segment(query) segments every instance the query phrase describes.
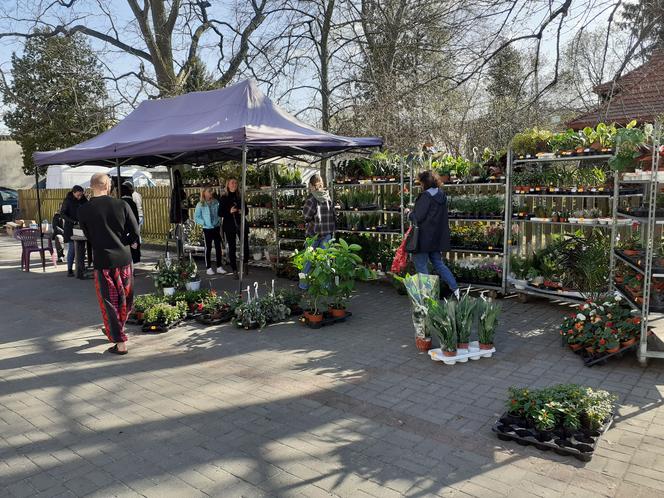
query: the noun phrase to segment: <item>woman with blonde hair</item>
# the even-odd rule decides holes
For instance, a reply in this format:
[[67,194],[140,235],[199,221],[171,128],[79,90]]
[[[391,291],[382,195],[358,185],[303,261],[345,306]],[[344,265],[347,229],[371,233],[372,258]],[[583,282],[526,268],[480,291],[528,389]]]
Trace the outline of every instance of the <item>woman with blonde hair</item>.
[[214,275],[215,271],[212,267],[211,258],[212,246],[214,243],[216,259],[216,271],[219,275],[227,273],[223,268],[221,264],[222,253],[221,248],[220,220],[218,215],[219,203],[214,197],[213,189],[209,187],[201,188],[200,200],[197,204],[195,209],[194,220],[196,224],[200,225],[203,229],[205,245],[205,260],[208,275]]
[[[236,250],[241,231],[241,214],[242,198],[238,186],[238,181],[234,178],[229,178],[226,182],[226,188],[221,197],[219,205],[219,217],[222,218],[222,227],[228,246],[228,254],[232,271],[236,279],[238,276],[237,259]],[[244,259],[243,257],[244,269],[243,274],[248,275],[248,263],[249,247],[248,240],[249,228],[247,223],[245,223],[244,244]],[[245,216],[249,213],[246,204],[244,207]]]

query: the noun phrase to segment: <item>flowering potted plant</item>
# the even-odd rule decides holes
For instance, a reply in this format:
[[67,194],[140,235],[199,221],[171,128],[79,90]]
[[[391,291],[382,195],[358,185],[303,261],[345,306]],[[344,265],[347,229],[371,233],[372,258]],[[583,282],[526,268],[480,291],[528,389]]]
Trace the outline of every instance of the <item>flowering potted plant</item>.
[[198,291],[200,288],[200,278],[197,265],[193,260],[190,253],[188,260],[183,258],[180,262],[180,280],[185,283],[185,287],[187,291]]

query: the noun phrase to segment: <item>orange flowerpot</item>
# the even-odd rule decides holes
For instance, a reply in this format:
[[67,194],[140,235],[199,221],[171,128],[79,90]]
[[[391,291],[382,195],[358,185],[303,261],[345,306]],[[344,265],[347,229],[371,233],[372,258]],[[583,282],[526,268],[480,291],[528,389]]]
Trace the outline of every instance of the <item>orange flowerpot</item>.
[[323,314],[321,313],[315,314],[305,310],[304,315],[306,320],[311,323],[315,323],[322,322],[323,318]]
[[583,346],[583,345],[578,343],[576,344],[569,344],[570,349],[572,349],[572,351],[576,351],[580,350]]
[[620,350],[620,346],[617,346],[617,347],[609,349],[606,350],[606,353],[610,354],[618,352]]
[[457,349],[468,349],[469,347],[469,343],[458,343],[457,345]]
[[346,316],[346,309],[344,308],[335,308],[329,307],[328,310],[329,314],[333,317],[338,318],[342,318]]
[[631,338],[623,342],[621,342],[621,347],[624,348],[631,346],[636,343],[636,338]]
[[489,350],[493,348],[495,346],[491,343],[487,344],[488,343],[479,343],[480,350]]
[[426,352],[430,350],[432,346],[432,339],[430,338],[424,338],[416,337],[416,346],[418,350],[422,352]]
[[443,355],[446,357],[452,357],[456,356],[456,351],[443,351]]

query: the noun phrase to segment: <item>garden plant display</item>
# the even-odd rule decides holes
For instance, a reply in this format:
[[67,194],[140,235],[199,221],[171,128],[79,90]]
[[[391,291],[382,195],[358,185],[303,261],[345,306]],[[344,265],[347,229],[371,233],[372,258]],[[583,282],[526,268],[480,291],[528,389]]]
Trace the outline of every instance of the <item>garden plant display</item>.
[[494,259],[484,258],[468,259],[447,261],[446,264],[455,276],[458,282],[473,284],[485,284],[498,286],[502,284],[502,278],[503,270],[502,265],[498,264]]
[[185,286],[187,290],[198,290],[200,286],[200,278],[197,265],[190,254],[188,258],[182,258],[179,263],[180,282],[184,282]]
[[158,272],[153,276],[156,288],[163,291],[164,295],[170,295],[174,293],[177,288],[181,283],[181,275],[177,263],[175,263],[169,258],[161,258],[155,267]]
[[498,250],[503,248],[503,238],[504,230],[501,226],[493,225],[483,222],[474,222],[461,225],[454,225],[450,226],[451,238],[451,244],[453,248],[460,249]]
[[[303,251],[296,251],[292,258],[293,264],[301,272],[300,279],[307,287],[306,295],[309,303],[309,308],[304,315],[306,324],[322,322],[326,316],[334,318],[343,318],[339,316],[333,317],[330,311],[324,312],[324,306],[331,305],[344,306],[344,308],[336,308],[346,316],[345,305],[353,292],[355,279],[369,279],[370,271],[362,265],[362,259],[358,254],[361,250],[361,246],[354,244],[348,244],[344,239],[332,240],[325,248],[319,247],[314,249],[312,245],[315,239],[309,238]],[[308,264],[310,269],[307,274],[301,273]]]
[[640,335],[640,317],[632,312],[631,308],[625,304],[619,295],[605,297],[597,301],[589,300],[579,305],[575,311],[565,318],[560,328],[561,335],[572,350],[581,353],[587,359],[586,364],[634,346]]
[[504,204],[505,200],[503,195],[488,195],[484,196],[476,195],[470,196],[448,196],[448,202],[449,218],[476,218],[501,219],[504,212]]
[[177,301],[175,304],[161,303],[155,305],[147,309],[144,314],[143,332],[155,332],[159,333],[168,331],[186,317],[187,313],[187,304],[183,301]]
[[508,391],[507,410],[494,425],[493,430],[501,440],[513,440],[523,444],[531,444],[542,450],[554,450],[558,453],[573,456],[583,461],[590,461],[598,439],[611,425],[616,397],[604,390],[598,390],[573,384],[561,384],[539,390],[511,387]]
[[456,304],[456,308],[454,314],[456,322],[457,344],[457,349],[464,350],[468,349],[475,316],[475,310],[477,306],[477,300],[473,297],[469,295],[470,289],[469,287],[466,292],[461,296]]
[[483,293],[478,301],[476,309],[478,324],[478,329],[479,347],[483,350],[491,350],[494,346],[494,337],[501,309],[496,301],[486,298]]
[[155,294],[143,294],[135,296],[133,304],[133,319],[139,322],[143,322],[145,311],[153,306],[167,301],[169,297]]
[[457,327],[457,320],[456,316],[457,310],[457,302],[452,299],[441,302],[437,299],[427,297],[426,302],[426,326],[430,334],[438,339],[443,356],[450,357],[456,356],[459,342]]

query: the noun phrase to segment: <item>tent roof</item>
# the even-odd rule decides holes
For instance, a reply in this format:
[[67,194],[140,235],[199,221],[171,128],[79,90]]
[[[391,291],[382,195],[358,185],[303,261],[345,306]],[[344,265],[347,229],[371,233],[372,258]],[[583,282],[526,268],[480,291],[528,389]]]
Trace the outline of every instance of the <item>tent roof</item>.
[[302,122],[276,105],[258,89],[254,80],[246,80],[222,89],[204,92],[195,92],[171,98],[145,101],[113,128],[89,140],[66,149],[34,153],[33,157],[36,164],[40,166],[55,164],[101,164],[109,166],[116,160],[130,160],[132,164],[148,165],[187,163],[203,163],[241,158],[243,145],[247,147],[249,159],[268,158],[308,154],[321,155],[361,148],[382,146],[381,138],[355,138],[338,136],[317,129]]

